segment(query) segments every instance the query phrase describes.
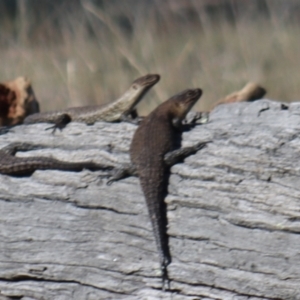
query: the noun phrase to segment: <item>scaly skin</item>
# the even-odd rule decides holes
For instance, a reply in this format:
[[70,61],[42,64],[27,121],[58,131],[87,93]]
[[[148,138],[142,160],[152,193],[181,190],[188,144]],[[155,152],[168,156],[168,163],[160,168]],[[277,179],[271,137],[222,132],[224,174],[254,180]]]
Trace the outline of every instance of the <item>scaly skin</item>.
[[66,162],[58,160],[53,158],[47,157],[18,157],[14,156],[17,151],[27,151],[41,148],[45,148],[42,146],[24,143],[13,143],[1,149],[0,150],[0,174],[12,175],[25,176],[30,175],[36,170],[57,169],[55,170],[73,171],[78,172],[84,169],[95,170],[109,170],[113,168],[112,166],[105,166],[91,162]]
[[168,167],[164,161],[165,155],[175,148],[176,135],[178,132],[178,128],[188,112],[200,97],[203,92],[199,89],[186,90],[174,96],[160,105],[144,119],[136,131],[133,138],[130,149],[131,160],[139,178],[143,192],[145,196],[151,222],[152,222],[153,230],[159,254],[162,273],[163,289],[165,288],[165,282],[167,281],[169,287],[169,281],[167,271],[167,267],[171,260],[168,243],[168,238],[166,230],[167,223],[166,208],[164,201],[167,191]]
[[[68,108],[63,110],[52,112],[39,113],[28,116],[24,121],[24,124],[28,124],[44,122],[49,123],[56,123],[58,128],[62,129],[69,121],[83,122],[87,124],[93,124],[98,121],[113,122],[120,121],[130,115],[136,106],[141,100],[150,88],[156,84],[159,80],[160,76],[156,74],[149,74],[135,80],[130,87],[121,97],[111,104],[103,105],[88,106]],[[63,118],[66,121],[62,121]]]

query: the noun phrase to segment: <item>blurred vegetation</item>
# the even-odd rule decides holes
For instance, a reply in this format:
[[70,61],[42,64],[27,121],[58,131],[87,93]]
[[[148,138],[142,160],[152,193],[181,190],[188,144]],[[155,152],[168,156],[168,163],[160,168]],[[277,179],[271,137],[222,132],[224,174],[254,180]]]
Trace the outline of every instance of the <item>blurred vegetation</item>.
[[139,0],[42,0],[0,0],[0,49],[1,61],[0,82],[24,75],[32,80],[34,89],[44,111],[68,107],[113,101],[126,90],[134,79],[147,73],[158,73],[162,75],[161,82],[157,84],[140,106],[140,110],[145,114],[156,105],[179,91],[191,87],[201,87],[204,91],[203,100],[198,104],[198,109],[206,109],[223,96],[241,88],[247,81],[256,81],[267,89],[269,98],[285,101],[299,100],[300,84],[299,66],[300,58],[300,4],[298,0]]

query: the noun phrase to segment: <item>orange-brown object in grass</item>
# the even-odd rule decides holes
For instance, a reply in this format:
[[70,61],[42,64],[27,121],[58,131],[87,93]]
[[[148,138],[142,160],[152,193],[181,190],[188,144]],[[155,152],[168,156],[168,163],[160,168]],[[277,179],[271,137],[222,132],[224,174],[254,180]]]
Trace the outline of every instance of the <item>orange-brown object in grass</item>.
[[19,124],[23,123],[24,118],[29,115],[34,113],[39,112],[39,106],[38,102],[36,98],[30,82],[27,78],[23,77],[19,77],[14,80],[0,83],[0,126],[7,126]]
[[266,90],[262,87],[255,83],[251,82],[248,82],[241,90],[234,92],[230,94],[224,98],[220,99],[212,108],[211,110],[215,108],[217,106],[221,104],[225,104],[237,102],[249,102],[261,99],[266,93]]

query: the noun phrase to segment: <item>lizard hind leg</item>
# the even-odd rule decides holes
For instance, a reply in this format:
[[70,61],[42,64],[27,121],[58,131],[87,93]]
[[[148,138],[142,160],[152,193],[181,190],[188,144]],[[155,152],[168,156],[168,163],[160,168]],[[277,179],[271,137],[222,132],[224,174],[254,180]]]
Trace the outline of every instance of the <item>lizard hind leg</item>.
[[114,174],[113,174],[107,182],[107,185],[110,186],[113,182],[118,181],[125,178],[132,176],[137,176],[135,167],[131,165],[127,164],[129,165],[124,165],[124,166],[118,169],[117,168]]

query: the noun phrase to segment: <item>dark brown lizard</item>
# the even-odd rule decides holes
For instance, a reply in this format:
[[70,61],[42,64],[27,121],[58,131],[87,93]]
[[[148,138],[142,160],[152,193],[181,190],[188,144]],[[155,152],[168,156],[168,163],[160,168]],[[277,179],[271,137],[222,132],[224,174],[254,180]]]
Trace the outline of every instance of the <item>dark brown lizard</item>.
[[167,266],[171,263],[171,258],[168,244],[166,206],[164,200],[167,193],[168,169],[174,164],[185,157],[196,152],[203,147],[206,143],[199,143],[195,146],[183,148],[175,150],[177,138],[182,122],[188,112],[200,97],[202,93],[201,89],[190,89],[182,92],[172,97],[160,105],[143,120],[134,135],[130,149],[130,154],[132,165],[128,168],[121,169],[108,181],[108,185],[115,181],[130,175],[136,175],[139,177],[142,189],[145,196],[150,218],[152,224],[159,255],[162,274],[162,286],[164,290],[166,281],[169,288],[169,280],[167,270]]
[[83,122],[90,125],[98,121],[113,122],[126,120],[134,110],[134,109],[150,88],[158,82],[161,77],[157,74],[148,74],[137,79],[133,82],[128,90],[118,99],[112,103],[105,105],[100,105],[76,107],[68,108],[63,110],[51,112],[38,113],[30,115],[24,120],[24,124],[40,123],[43,122],[56,124],[52,128],[57,129],[55,128],[61,129],[65,127],[70,121]]
[[107,165],[103,165],[91,162],[66,162],[62,161],[49,157],[41,157],[37,156],[27,157],[16,157],[15,155],[17,151],[27,151],[37,149],[46,148],[43,146],[35,145],[27,143],[12,143],[7,146],[1,149],[0,150],[0,174],[23,176],[27,176],[32,174],[36,170],[41,170],[52,169],[68,171],[82,171],[83,169],[94,170],[110,170],[114,167]]

